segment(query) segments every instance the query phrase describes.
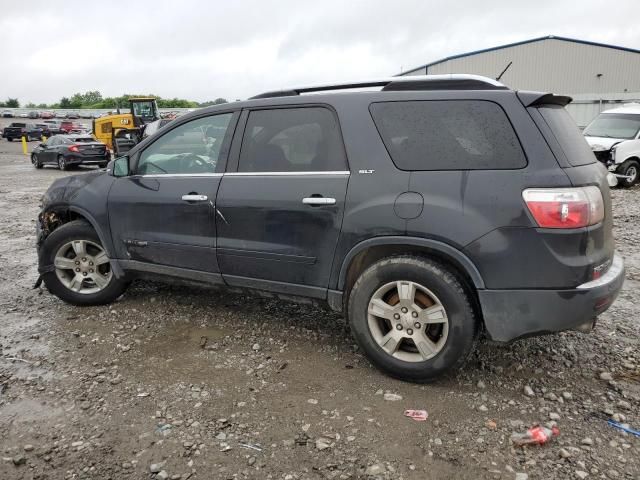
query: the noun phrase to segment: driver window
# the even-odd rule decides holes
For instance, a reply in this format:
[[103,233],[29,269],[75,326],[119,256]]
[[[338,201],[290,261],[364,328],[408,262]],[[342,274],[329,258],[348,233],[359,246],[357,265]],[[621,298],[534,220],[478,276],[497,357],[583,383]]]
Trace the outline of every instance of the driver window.
[[192,174],[215,173],[218,162],[221,146],[233,113],[227,113],[196,119],[184,124],[165,133],[141,153],[136,172],[141,175]]

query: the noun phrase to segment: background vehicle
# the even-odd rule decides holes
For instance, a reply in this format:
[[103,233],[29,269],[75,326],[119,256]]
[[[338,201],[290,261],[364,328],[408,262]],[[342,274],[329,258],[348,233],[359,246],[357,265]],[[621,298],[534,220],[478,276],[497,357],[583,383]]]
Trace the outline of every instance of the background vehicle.
[[74,111],[70,112],[67,112],[65,116],[65,118],[70,119],[76,119],[80,118],[79,113]]
[[32,119],[36,119],[40,118],[40,113],[37,111],[30,111],[28,114],[28,118]]
[[604,111],[586,127],[583,133],[598,160],[607,166],[608,170],[615,173],[619,180],[620,186],[631,187],[640,181],[640,104],[630,104],[623,107]]
[[43,120],[43,124],[47,125],[50,132],[55,135],[55,134],[59,134],[64,133],[62,129],[61,131],[60,125],[60,121],[56,120]]
[[52,131],[49,124],[43,123],[38,123],[34,125],[36,126],[34,127],[40,128],[42,132],[42,136],[46,137],[47,138],[51,137],[54,133]]
[[38,140],[42,139],[42,129],[37,127],[32,124],[23,123],[19,122],[12,122],[9,126],[4,128],[3,135],[8,141],[12,141],[14,139],[20,139],[24,136],[27,141]]
[[119,113],[103,116],[94,120],[93,125],[93,133],[96,138],[106,144],[110,149],[114,150],[115,155],[126,152],[134,145],[140,141],[143,135],[145,125],[159,119],[158,107],[155,98],[149,97],[133,97],[129,99],[130,113]]
[[96,141],[93,137],[85,135],[57,135],[50,138],[36,147],[31,154],[31,161],[35,168],[41,168],[42,166],[50,164],[57,165],[60,170],[66,170],[73,167],[81,165],[97,165],[104,169],[110,159],[110,154],[105,145],[101,142]]
[[66,118],[66,113],[62,112],[58,112],[55,114],[55,118],[59,119],[63,119]]
[[20,118],[29,118],[29,114],[25,112],[18,114],[19,119]]
[[[545,93],[511,91],[492,79],[470,75],[409,77],[268,92],[247,101],[202,109],[180,117],[112,162],[106,171],[56,180],[44,196],[39,220],[39,270],[49,290],[72,305],[107,304],[121,295],[132,277],[150,275],[314,298],[346,313],[355,340],[375,366],[395,377],[418,382],[429,381],[464,362],[481,330],[495,342],[509,342],[520,337],[593,326],[595,317],[612,305],[624,281],[624,262],[615,252],[607,171],[596,159],[564,106],[572,99]],[[352,88],[371,91],[327,93]]]
[[40,118],[45,119],[53,119],[55,116],[54,112],[48,111],[42,111],[40,115]]
[[5,118],[13,118],[14,116],[12,111],[8,110],[4,110],[2,113],[2,117]]
[[92,112],[91,112],[87,110],[81,110],[79,114],[79,117],[82,119],[89,119],[93,118]]

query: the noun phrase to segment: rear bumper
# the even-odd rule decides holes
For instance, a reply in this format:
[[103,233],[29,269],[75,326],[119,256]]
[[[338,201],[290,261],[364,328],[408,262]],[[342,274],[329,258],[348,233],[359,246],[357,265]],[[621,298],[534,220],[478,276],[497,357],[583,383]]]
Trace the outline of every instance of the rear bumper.
[[625,270],[622,258],[615,254],[610,268],[603,276],[596,280],[585,283],[574,289],[562,290],[482,290],[478,291],[486,329],[489,337],[496,342],[508,342],[518,338],[562,331],[575,328],[591,320],[609,308],[617,296],[624,282]]
[[110,156],[66,156],[65,159],[68,165],[90,165],[106,163],[110,160]]

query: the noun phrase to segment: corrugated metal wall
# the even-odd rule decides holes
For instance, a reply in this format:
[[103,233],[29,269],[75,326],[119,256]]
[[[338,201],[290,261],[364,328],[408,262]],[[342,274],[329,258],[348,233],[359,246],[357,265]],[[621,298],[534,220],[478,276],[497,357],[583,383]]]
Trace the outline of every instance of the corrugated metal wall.
[[550,38],[534,42],[454,59],[428,67],[427,74],[450,73],[472,73],[496,78],[509,62],[514,62],[501,79],[503,83],[515,89],[548,91],[558,93],[584,94],[623,92],[640,92],[640,54],[632,52]]
[[516,90],[526,90],[545,91],[572,96],[575,102],[568,107],[579,126],[584,127],[602,110],[619,106],[622,101],[627,102],[640,99],[640,53],[593,45],[574,42],[553,38],[541,40],[456,58],[405,73],[404,75],[413,75],[459,73],[475,74],[496,78],[510,62],[514,62],[501,79],[502,83]]

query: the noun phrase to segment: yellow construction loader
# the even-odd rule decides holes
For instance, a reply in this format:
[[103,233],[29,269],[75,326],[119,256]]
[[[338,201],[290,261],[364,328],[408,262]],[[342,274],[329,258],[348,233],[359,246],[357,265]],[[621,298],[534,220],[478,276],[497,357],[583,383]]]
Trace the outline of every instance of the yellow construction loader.
[[94,119],[93,124],[93,134],[100,141],[106,144],[117,155],[127,151],[142,139],[144,129],[147,124],[160,119],[156,99],[152,97],[132,97],[127,100],[129,100],[130,113],[120,113],[119,107],[116,113]]

